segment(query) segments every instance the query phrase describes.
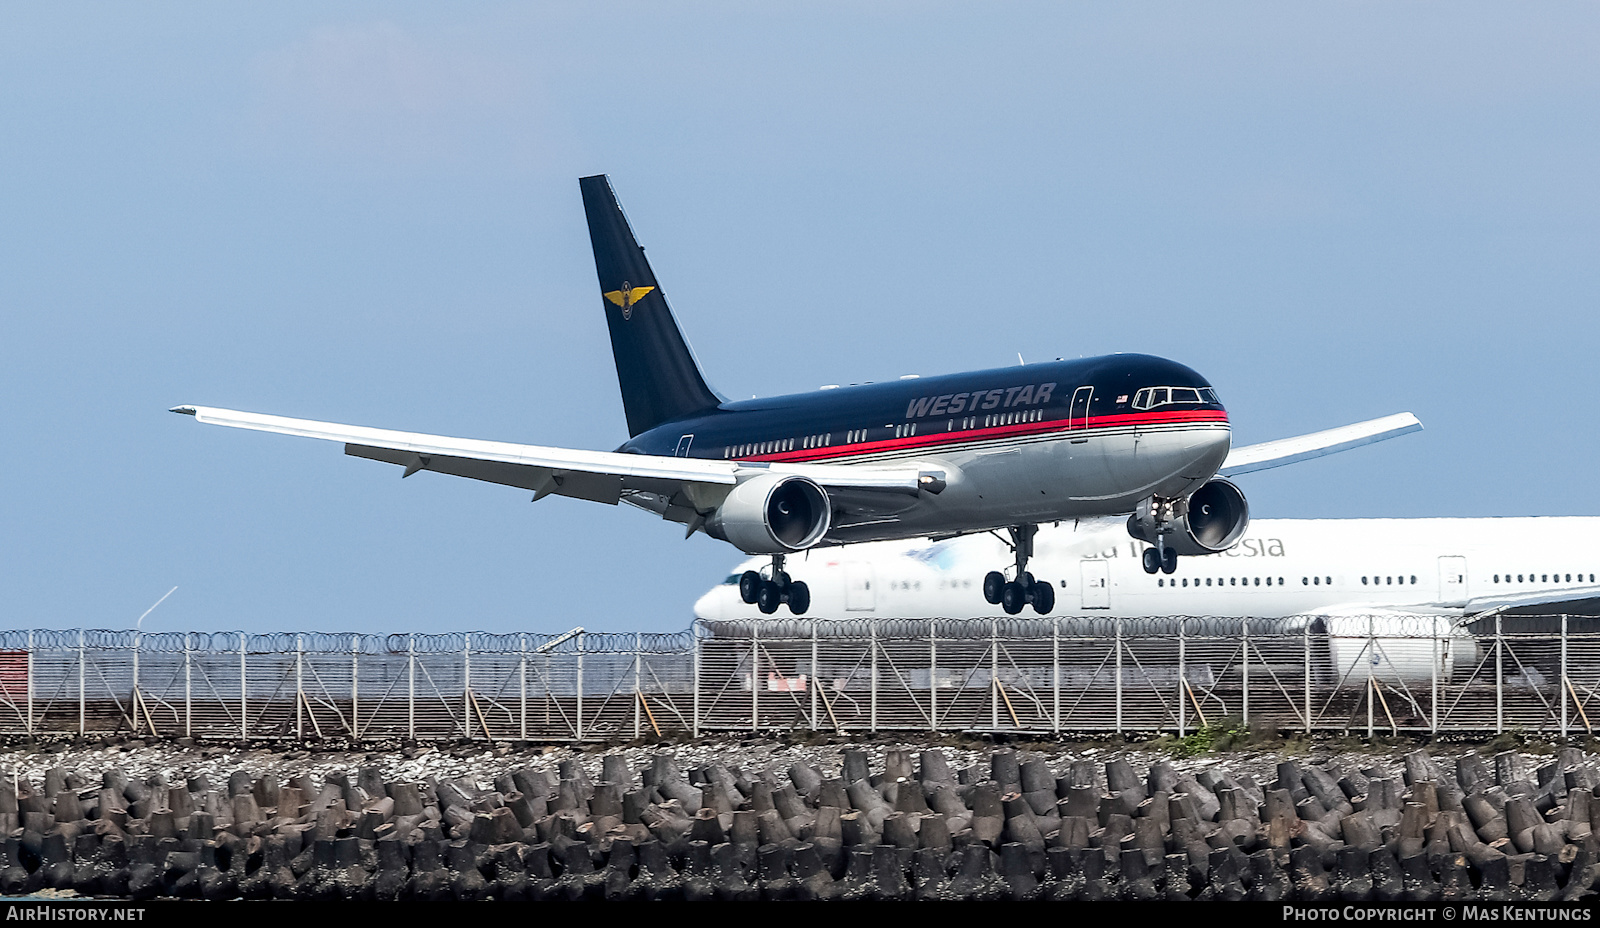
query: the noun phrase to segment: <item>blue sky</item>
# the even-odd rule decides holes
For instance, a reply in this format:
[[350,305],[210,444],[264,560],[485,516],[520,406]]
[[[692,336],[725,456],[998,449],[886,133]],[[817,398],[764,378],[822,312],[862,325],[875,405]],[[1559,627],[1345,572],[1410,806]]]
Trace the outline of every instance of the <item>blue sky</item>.
[[164,410],[184,402],[417,431],[589,448],[614,448],[626,435],[575,179],[607,172],[711,381],[730,397],[796,392],[834,383],[1002,366],[1016,359],[1144,351],[1189,363],[1219,387],[1243,444],[1410,409],[1427,430],[1381,446],[1240,479],[1257,517],[1600,515],[1595,478],[1600,216],[1600,8],[1587,4],[558,4],[60,4],[0,6],[0,372],[6,452],[0,459],[0,586],[9,627],[127,627],[170,586],[180,589],[145,621],[149,629],[511,630],[684,628],[694,599],[741,557],[730,547],[641,513],[427,474],[401,482],[396,468],[343,456],[336,445],[199,426]]

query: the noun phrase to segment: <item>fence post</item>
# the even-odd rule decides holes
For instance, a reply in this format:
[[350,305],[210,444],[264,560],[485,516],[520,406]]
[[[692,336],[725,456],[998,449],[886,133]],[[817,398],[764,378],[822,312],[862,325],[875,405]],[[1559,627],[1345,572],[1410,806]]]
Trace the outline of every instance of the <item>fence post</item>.
[[359,739],[360,735],[358,703],[358,675],[359,635],[352,632],[352,675],[351,694],[352,698],[351,717],[351,739]]
[[[137,628],[134,633],[134,640],[132,664],[132,693],[130,708],[134,723],[132,729],[136,735],[141,725],[139,710],[140,701],[139,686],[139,663],[142,634]],[[156,735],[153,727],[150,735]]]
[[1568,617],[1564,613],[1561,617],[1560,681],[1560,735],[1564,742],[1567,736],[1567,703]]
[[415,740],[415,672],[416,668],[415,649],[415,635],[411,633],[408,638],[408,739]]
[[692,714],[691,723],[692,737],[698,738],[700,734],[701,708],[700,701],[701,686],[700,681],[702,640],[696,630],[697,622],[691,624],[692,664]]
[[84,632],[80,628],[79,633],[79,694],[79,732],[81,737],[85,732],[86,728],[86,703],[85,680],[85,653]]
[[576,705],[576,738],[581,741],[583,735],[583,716],[584,696],[583,673],[584,664],[585,636],[582,631],[576,636],[577,650],[576,680],[577,684]]
[[641,670],[642,650],[642,635],[636,631],[635,642],[635,650],[634,673],[635,677],[634,722],[634,739],[640,738],[641,722],[642,680]]
[[184,665],[185,687],[184,697],[185,705],[185,737],[192,737],[192,702],[191,633],[185,631],[184,638]]
[[1310,628],[1311,624],[1308,620],[1303,628],[1304,717],[1306,734],[1310,735],[1312,728],[1312,683],[1311,679],[1312,671]]
[[930,731],[938,731],[936,693],[937,695],[937,650],[936,619],[929,619],[930,645],[929,692],[930,700],[929,711]]
[[990,691],[991,713],[991,730],[999,730],[999,723],[998,707],[1000,700],[1000,695],[998,673],[998,646],[997,619],[991,619],[991,646],[989,650],[991,658],[991,684]]
[[878,688],[878,651],[875,619],[869,619],[869,642],[871,650],[870,673],[870,693],[869,732],[876,733],[877,728]]
[[750,672],[751,688],[751,732],[757,731],[758,726],[759,698],[760,685],[759,662],[759,636],[760,622],[752,622],[751,629]]
[[1052,619],[1053,706],[1054,730],[1058,735],[1061,730],[1060,698],[1061,694],[1061,675],[1059,645],[1059,615]]
[[1438,731],[1439,723],[1438,707],[1439,703],[1439,673],[1442,660],[1441,650],[1444,645],[1440,636],[1440,620],[1436,618],[1433,622],[1433,656],[1431,676],[1431,700],[1430,713],[1431,717],[1430,732],[1436,735]]
[[1249,727],[1249,696],[1250,692],[1249,677],[1249,669],[1250,646],[1248,632],[1248,617],[1241,618],[1242,646],[1242,723],[1248,731]]
[[1369,614],[1369,639],[1367,645],[1367,656],[1366,660],[1367,672],[1367,737],[1370,741],[1374,734],[1374,704],[1377,694],[1377,683],[1373,670],[1376,665],[1378,654],[1375,636],[1375,618]]
[[462,705],[463,709],[463,734],[468,741],[472,739],[471,713],[472,709],[472,695],[470,675],[470,646],[471,632],[465,634],[463,658],[464,669]]
[[248,740],[247,691],[246,642],[246,634],[240,630],[239,635],[239,650],[241,681],[240,685],[241,703],[241,714],[240,718],[241,732],[241,740]]
[[1186,733],[1186,709],[1185,698],[1187,687],[1185,668],[1186,651],[1185,646],[1185,617],[1179,617],[1178,624],[1178,688],[1177,695],[1178,705],[1177,720],[1179,738],[1184,737]]
[[821,684],[818,663],[818,620],[812,619],[811,661],[810,666],[812,683],[810,689],[810,727],[814,732],[818,727],[818,688]]
[[33,672],[35,660],[35,633],[31,628],[28,633],[28,656],[26,684],[27,688],[27,731],[32,736],[34,728],[34,676]]
[[520,710],[520,740],[527,742],[527,659],[526,634],[519,634],[519,688]]
[[1497,613],[1495,619],[1496,688],[1496,734],[1503,733],[1503,669],[1502,665],[1503,657],[1503,632],[1502,615]]
[[1122,668],[1123,646],[1123,622],[1121,617],[1116,617],[1115,622],[1115,670],[1116,674],[1115,689],[1115,725],[1116,731],[1120,736],[1124,731],[1123,717],[1123,675]]
[[296,731],[296,738],[300,741],[304,740],[303,732],[305,699],[303,689],[303,635],[296,633],[295,691],[296,709],[295,715]]

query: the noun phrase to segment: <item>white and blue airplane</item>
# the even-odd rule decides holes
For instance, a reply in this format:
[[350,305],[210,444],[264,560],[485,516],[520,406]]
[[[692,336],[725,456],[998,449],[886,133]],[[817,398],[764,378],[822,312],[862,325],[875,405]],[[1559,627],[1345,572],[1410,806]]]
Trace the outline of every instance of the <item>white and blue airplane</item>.
[[[1312,633],[1337,680],[1430,681],[1475,672],[1487,653],[1477,636],[1502,633],[1598,632],[1600,624],[1600,518],[1592,517],[1254,520],[1237,544],[1179,576],[1147,574],[1141,566],[1145,543],[1131,540],[1117,521],[1065,523],[1040,528],[1033,557],[1058,584],[1057,613],[1064,634],[1108,633],[1102,623],[1078,624],[1095,617],[1138,619],[1187,616],[1245,620],[1259,633]],[[987,621],[1007,617],[981,595],[983,570],[1007,545],[998,535],[972,535],[943,540],[880,542],[819,551],[789,566],[813,591],[813,614],[819,619],[897,618]],[[754,561],[737,566],[722,584],[705,593],[695,605],[695,616],[710,623],[759,617],[738,595],[737,582]],[[1172,635],[1177,625],[1158,621],[1135,626],[1145,632],[1162,626]],[[1551,538],[1582,540],[1552,546]]]
[[[1120,521],[1097,520],[1042,527],[1035,540],[1034,560],[1056,580],[1059,615],[1138,617],[1175,615],[1266,618],[1305,615],[1435,615],[1462,622],[1490,613],[1600,616],[1600,518],[1591,517],[1253,520],[1239,542],[1180,576],[1147,574],[1140,564],[1146,542],[1129,539]],[[1008,543],[996,535],[969,535],[951,539],[878,542],[824,550],[790,561],[791,573],[809,584],[817,617],[986,618],[1005,615],[982,596],[983,565],[1002,555]],[[704,619],[754,618],[759,614],[737,597],[737,580],[754,561],[742,565],[695,604],[695,616]],[[1577,540],[1552,547],[1550,538]]]

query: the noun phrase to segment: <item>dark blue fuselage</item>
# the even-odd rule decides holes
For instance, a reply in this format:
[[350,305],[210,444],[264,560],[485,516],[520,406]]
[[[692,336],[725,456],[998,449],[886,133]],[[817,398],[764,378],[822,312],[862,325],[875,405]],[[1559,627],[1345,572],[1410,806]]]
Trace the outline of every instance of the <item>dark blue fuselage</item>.
[[[1186,387],[1209,390],[1211,386],[1193,369],[1163,358],[1137,354],[1121,354],[818,390],[814,392],[724,403],[714,411],[661,424],[625,442],[618,451],[649,454],[765,461],[825,461],[838,463],[879,458],[896,451],[919,449],[924,453],[998,430],[1008,434],[1021,434],[1071,426],[1081,428],[1126,417],[1144,418],[1178,408],[1178,403],[1141,411],[1131,407],[1138,390],[1148,387]],[[1182,411],[1218,414],[1226,421],[1223,406],[1215,401],[1182,403]]]

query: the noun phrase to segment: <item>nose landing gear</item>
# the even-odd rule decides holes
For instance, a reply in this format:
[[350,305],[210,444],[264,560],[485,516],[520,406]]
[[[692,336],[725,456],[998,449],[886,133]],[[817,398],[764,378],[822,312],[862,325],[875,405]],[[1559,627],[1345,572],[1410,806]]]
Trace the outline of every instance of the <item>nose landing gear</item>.
[[[1191,520],[1191,500],[1153,496],[1141,502],[1127,524],[1130,536],[1154,546],[1143,551],[1142,566],[1147,574],[1164,573],[1170,575],[1176,571],[1179,552],[1165,544],[1167,536],[1176,531],[1185,531],[1194,524]],[[1209,515],[1206,503],[1201,503],[1202,515]],[[1231,484],[1220,482],[1231,488]]]
[[1015,568],[1016,578],[1008,582],[1001,571],[991,571],[986,575],[983,585],[985,600],[991,604],[1000,604],[1008,615],[1017,615],[1030,603],[1038,614],[1047,614],[1053,609],[1055,598],[1053,585],[1048,581],[1037,580],[1025,569],[1033,553],[1033,542],[1038,525],[1011,526],[1008,531],[1016,558]]
[[787,603],[791,612],[796,615],[804,614],[809,609],[810,599],[808,585],[802,581],[793,581],[783,569],[784,555],[774,553],[770,579],[764,578],[761,572],[750,570],[741,575],[739,583],[740,596],[743,602],[756,605],[763,614],[773,614],[782,604]]

